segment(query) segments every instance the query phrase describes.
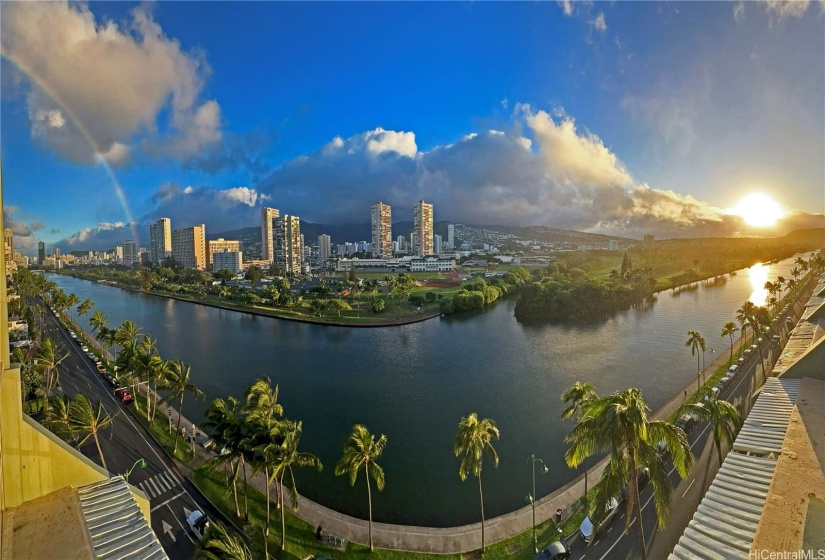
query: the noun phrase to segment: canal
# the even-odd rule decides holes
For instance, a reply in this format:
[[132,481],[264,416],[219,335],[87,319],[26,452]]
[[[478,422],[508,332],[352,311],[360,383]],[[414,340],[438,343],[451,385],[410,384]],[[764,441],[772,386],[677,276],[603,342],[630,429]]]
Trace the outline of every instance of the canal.
[[319,456],[325,466],[322,473],[299,472],[298,489],[304,496],[337,510],[366,519],[367,503],[363,477],[351,488],[346,477],[333,476],[343,442],[355,423],[365,424],[374,434],[386,433],[389,442],[380,463],[386,472],[386,491],[372,494],[375,521],[449,527],[479,520],[478,487],[473,479],[461,484],[453,446],[458,420],[472,411],[497,421],[502,437],[495,445],[501,460],[497,470],[487,461],[483,474],[486,517],[492,517],[522,507],[531,485],[527,459],[533,452],[549,465],[549,474],[537,476],[537,495],[544,496],[578,475],[564,464],[564,437],[573,423],[561,420],[561,393],[577,381],[590,381],[602,395],[631,386],[639,387],[653,411],[696,376],[696,359],[685,346],[688,329],[698,330],[708,342],[706,360],[709,364],[728,344],[719,334],[724,323],[735,319],[735,310],[750,298],[764,304],[763,283],[780,275],[790,278],[791,258],[771,265],[757,265],[716,282],[677,292],[661,292],[652,305],[619,313],[604,322],[591,325],[523,325],[513,318],[514,300],[506,300],[483,312],[437,319],[399,327],[364,329],[321,326],[249,315],[133,292],[63,276],[50,276],[65,292],[92,299],[114,327],[128,318],[156,338],[161,357],[191,363],[194,382],[206,393],[207,401],[185,401],[184,414],[198,423],[213,397],[240,396],[255,379],[266,374],[280,386],[280,400],[288,417],[303,421],[303,449]]

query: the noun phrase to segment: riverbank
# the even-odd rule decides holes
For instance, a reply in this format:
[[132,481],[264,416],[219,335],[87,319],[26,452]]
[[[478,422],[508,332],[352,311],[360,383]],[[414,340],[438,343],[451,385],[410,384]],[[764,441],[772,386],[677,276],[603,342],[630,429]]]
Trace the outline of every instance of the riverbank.
[[58,272],[61,274],[82,280],[99,283],[127,291],[160,297],[221,309],[259,316],[324,326],[366,328],[388,327],[399,326],[421,322],[441,316],[440,310],[430,309],[409,316],[393,317],[375,316],[353,317],[312,317],[280,309],[276,309],[253,305],[245,305],[216,300],[210,297],[205,298],[191,297],[125,286],[113,281],[108,280],[103,282],[89,279],[82,276],[63,272]]

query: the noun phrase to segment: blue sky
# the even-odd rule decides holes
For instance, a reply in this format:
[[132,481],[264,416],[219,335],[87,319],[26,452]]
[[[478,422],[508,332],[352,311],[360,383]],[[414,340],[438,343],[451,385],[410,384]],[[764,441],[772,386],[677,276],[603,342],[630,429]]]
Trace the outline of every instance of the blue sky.
[[[411,204],[422,197],[435,203],[436,219],[489,224],[545,225],[631,235],[731,235],[753,233],[723,211],[757,190],[775,198],[785,210],[821,215],[825,209],[823,154],[825,150],[825,30],[822,3],[647,2],[589,3],[309,3],[215,2],[50,4],[3,2],[2,10],[2,144],[5,215],[25,250],[41,239],[64,250],[108,247],[132,236],[130,223],[145,238],[147,222],[162,215],[173,217],[173,228],[204,222],[211,232],[256,225],[259,207],[267,204],[314,222],[368,222],[369,205],[379,198],[394,205],[394,221],[411,219]],[[822,225],[822,216],[793,214],[786,227]],[[118,197],[112,176],[122,188],[125,204]]]

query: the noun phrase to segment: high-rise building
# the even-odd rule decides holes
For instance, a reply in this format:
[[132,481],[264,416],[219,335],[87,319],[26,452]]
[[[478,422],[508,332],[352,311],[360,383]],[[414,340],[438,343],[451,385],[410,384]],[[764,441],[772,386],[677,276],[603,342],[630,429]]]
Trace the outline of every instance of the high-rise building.
[[608,242],[608,250],[613,251],[618,251],[619,249],[619,241],[614,239],[610,239]]
[[172,254],[171,227],[171,220],[168,218],[161,218],[154,223],[150,225],[150,261],[154,263],[162,263],[164,259],[169,258]]
[[59,248],[55,248],[55,253],[54,253],[56,262],[57,261],[59,261],[61,256],[61,252]]
[[275,262],[275,221],[279,216],[279,210],[273,208],[265,207],[261,209],[261,229],[262,251],[262,259],[271,262]]
[[442,243],[442,236],[440,235],[434,235],[434,251],[437,255],[438,254],[442,253],[443,248]]
[[433,254],[433,205],[420,200],[414,207],[414,229],[413,252],[416,256],[423,256]]
[[45,252],[45,244],[43,241],[39,241],[38,244],[38,265],[43,266],[45,262],[46,257]]
[[455,224],[448,224],[447,247],[448,250],[451,250],[455,248]]
[[192,227],[172,231],[172,255],[176,262],[187,268],[203,270],[206,268],[206,256],[205,225],[201,224]]
[[14,262],[13,236],[13,232],[11,228],[4,228],[4,253],[5,261],[8,267],[10,263]]
[[301,274],[302,254],[300,226],[300,220],[298,216],[293,216],[286,214],[275,219],[274,247],[275,255],[275,262],[285,274]]
[[236,240],[226,240],[222,238],[218,238],[217,240],[211,240],[207,242],[206,249],[206,258],[207,268],[211,268],[211,270],[221,270],[218,268],[214,268],[212,260],[212,255],[218,253],[226,251],[233,252],[241,252],[240,241]]
[[371,209],[372,239],[371,247],[372,257],[378,259],[391,258],[392,254],[392,238],[391,207],[379,201]]
[[114,258],[117,263],[121,263],[123,262],[124,250],[123,246],[116,246],[114,250]]
[[123,247],[123,264],[128,267],[132,266],[135,262],[139,262],[139,258],[138,249],[137,243],[132,240],[125,240]]
[[397,252],[404,253],[408,252],[408,248],[407,241],[406,237],[403,235],[399,235],[396,240],[397,246]]
[[653,234],[646,234],[643,238],[643,247],[647,249],[650,248],[654,248],[655,244],[655,238]]
[[328,234],[323,234],[318,237],[319,252],[319,256],[320,262],[323,266],[330,259],[332,254],[331,249],[331,238]]

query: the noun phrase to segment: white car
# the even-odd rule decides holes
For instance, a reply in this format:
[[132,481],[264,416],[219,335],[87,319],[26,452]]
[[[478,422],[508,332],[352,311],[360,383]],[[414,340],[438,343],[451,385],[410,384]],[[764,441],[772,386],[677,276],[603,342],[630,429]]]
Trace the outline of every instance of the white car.
[[[594,534],[594,526],[588,515],[582,522],[579,530],[581,536],[585,543],[590,543]],[[598,526],[601,527],[609,523],[615,515],[618,510],[619,503],[616,498],[612,498],[608,504],[608,509],[604,518]]]
[[88,347],[85,345],[81,345],[81,350],[84,352],[88,353],[89,351]]
[[186,520],[191,532],[200,540],[204,539],[210,525],[208,518],[201,511],[197,510],[189,514]]
[[737,373],[738,365],[732,365],[726,373],[724,377],[731,378],[735,377],[736,373]]

